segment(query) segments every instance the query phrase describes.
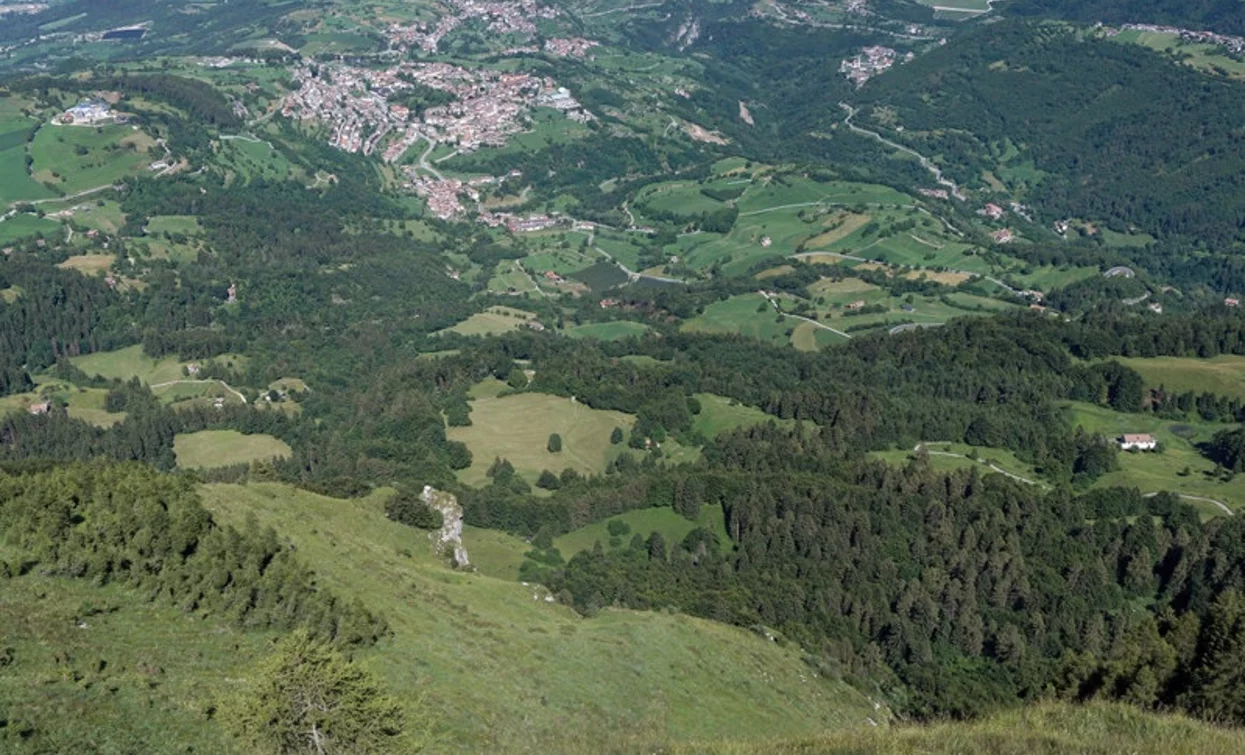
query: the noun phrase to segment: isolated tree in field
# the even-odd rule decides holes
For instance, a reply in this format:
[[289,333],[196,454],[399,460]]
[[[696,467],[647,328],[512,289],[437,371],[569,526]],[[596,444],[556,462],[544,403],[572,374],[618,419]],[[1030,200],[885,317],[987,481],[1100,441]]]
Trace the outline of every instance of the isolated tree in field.
[[554,433],[549,436],[547,444],[547,450],[551,453],[560,453],[562,450],[562,441],[561,437],[558,433]]
[[275,653],[260,665],[248,689],[224,705],[224,719],[242,740],[257,751],[271,753],[312,753],[327,755],[334,753],[388,753],[400,750],[404,724],[402,707],[395,699],[385,694],[376,678],[324,643],[313,640],[304,630],[299,630],[280,643]]
[[616,427],[611,431],[610,440],[611,444],[616,445],[620,443],[624,440],[624,432],[621,427]]

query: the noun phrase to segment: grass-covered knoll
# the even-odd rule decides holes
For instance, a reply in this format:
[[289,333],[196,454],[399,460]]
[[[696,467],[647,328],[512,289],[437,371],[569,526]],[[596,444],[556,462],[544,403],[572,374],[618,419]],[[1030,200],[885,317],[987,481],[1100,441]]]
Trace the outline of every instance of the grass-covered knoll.
[[[556,538],[555,545],[565,557],[569,558],[580,551],[592,549],[598,540],[604,548],[627,547],[634,535],[639,534],[646,539],[654,532],[659,532],[669,545],[680,542],[695,528],[703,528],[715,534],[725,547],[729,542],[722,507],[718,505],[702,505],[696,521],[689,520],[668,507],[662,507],[632,510],[611,518],[607,521],[593,523]],[[626,525],[626,534],[615,536],[610,535],[610,522],[620,521]],[[616,537],[618,545],[611,543],[611,537]]]
[[154,146],[150,136],[124,125],[112,125],[97,127],[82,127],[46,125],[38,131],[30,147],[33,175],[36,180],[69,194],[109,184],[128,176],[137,175],[145,171],[154,158],[148,151]]
[[692,429],[708,438],[712,438],[727,430],[763,424],[772,420],[783,426],[792,427],[796,424],[794,420],[780,420],[756,408],[742,404],[732,399],[708,393],[699,393],[694,395],[701,407],[700,413],[694,417]]
[[[528,483],[534,483],[542,470],[560,471],[569,467],[584,473],[601,473],[620,447],[610,445],[610,434],[616,426],[628,431],[635,419],[621,412],[596,410],[568,398],[536,393],[526,393],[500,397],[475,399],[471,403],[471,426],[447,428],[449,439],[464,442],[473,454],[473,464],[459,474],[466,484],[478,485],[487,481],[486,471],[496,458],[508,459]],[[562,440],[562,451],[554,454],[547,450],[549,435],[558,433]]]
[[518,328],[528,321],[537,318],[534,313],[509,307],[499,306],[494,306],[483,312],[476,313],[467,319],[447,329],[463,335],[491,335],[503,333]]
[[245,434],[232,430],[207,430],[174,436],[174,448],[178,466],[182,468],[207,468],[227,466],[281,457],[288,457],[292,452],[289,446],[281,440],[265,434]]
[[1170,392],[1208,392],[1218,395],[1245,399],[1245,357],[1234,355],[1221,355],[1204,359],[1179,357],[1115,358],[1120,362],[1135,370],[1141,374],[1147,386],[1153,388],[1164,387]]
[[1245,733],[1241,729],[1218,727],[1178,715],[1149,713],[1129,705],[1101,703],[1081,705],[1041,703],[968,722],[952,722],[830,733],[819,737],[774,739],[762,743],[710,742],[674,746],[670,751],[676,755],[826,755],[830,753],[867,753],[871,755],[961,755],[965,753],[990,753],[994,755],[1108,755],[1114,753],[1132,753],[1136,755],[1224,755],[1245,750]]
[[810,736],[826,730],[868,727],[866,717],[880,715],[863,695],[839,683],[815,677],[794,648],[782,648],[746,631],[679,615],[610,609],[588,620],[560,605],[545,602],[534,588],[480,574],[454,572],[432,556],[427,533],[386,520],[383,492],[362,500],[333,500],[277,484],[252,484],[245,486],[207,485],[204,503],[222,521],[242,526],[249,514],[291,540],[301,558],[316,568],[317,582],[344,595],[358,595],[388,620],[394,636],[358,656],[384,677],[392,693],[411,704],[422,694],[422,707],[435,715],[436,751],[597,753],[617,748],[653,751],[668,742],[713,739],[759,740],[779,736]]
[[614,322],[591,323],[570,327],[565,330],[565,335],[574,338],[590,338],[609,341],[641,336],[648,331],[648,327],[641,323],[626,321],[612,321]]
[[[7,752],[69,752],[89,741],[93,752],[160,752],[185,751],[230,753],[238,751],[221,727],[207,715],[215,703],[230,692],[267,651],[268,633],[238,631],[226,620],[208,620],[146,597],[136,590],[115,586],[98,587],[86,581],[29,575],[5,581],[0,608],[0,645],[11,651],[11,661],[0,675],[0,707],[9,726],[0,728],[0,750]],[[20,730],[25,725],[36,729],[32,739],[23,745]]]
[[[1196,446],[1209,441],[1215,432],[1234,426],[1195,422],[1166,420],[1152,415],[1123,413],[1083,403],[1067,402],[1064,410],[1071,424],[1114,438],[1124,433],[1151,433],[1162,446],[1162,452],[1120,452],[1119,458],[1120,469],[1098,478],[1096,487],[1120,486],[1137,488],[1144,492],[1169,491],[1184,495],[1204,497],[1224,502],[1235,509],[1245,506],[1245,479],[1238,475],[1227,480],[1215,474],[1215,464],[1200,454]],[[1198,504],[1194,502],[1203,513],[1223,513],[1212,504]]]

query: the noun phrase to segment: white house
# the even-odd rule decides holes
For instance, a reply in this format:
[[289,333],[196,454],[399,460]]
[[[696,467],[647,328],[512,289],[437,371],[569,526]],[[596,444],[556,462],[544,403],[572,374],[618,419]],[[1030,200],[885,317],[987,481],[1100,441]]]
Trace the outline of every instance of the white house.
[[1157,440],[1150,434],[1123,434],[1119,440],[1119,445],[1122,450],[1140,450],[1144,451],[1155,450],[1157,446]]

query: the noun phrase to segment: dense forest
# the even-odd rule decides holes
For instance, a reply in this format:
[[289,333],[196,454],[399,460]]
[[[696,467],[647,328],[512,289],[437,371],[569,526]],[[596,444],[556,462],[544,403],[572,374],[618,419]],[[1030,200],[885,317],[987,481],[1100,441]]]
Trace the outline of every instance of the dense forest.
[[635,535],[627,548],[581,552],[564,565],[534,572],[586,614],[614,604],[647,609],[671,607],[799,642],[867,678],[903,682],[889,691],[913,714],[964,716],[1050,695],[1071,699],[1116,698],[1147,706],[1178,706],[1212,719],[1242,720],[1245,708],[1231,689],[1243,647],[1240,518],[1221,519],[1206,525],[1172,496],[1143,499],[1134,491],[1110,489],[1080,496],[1037,489],[994,475],[981,479],[974,468],[949,475],[934,473],[922,456],[902,471],[880,463],[847,464],[828,449],[821,434],[798,434],[769,427],[725,435],[711,448],[704,469],[682,477],[673,488],[689,500],[723,505],[731,544],[700,528],[678,543]]

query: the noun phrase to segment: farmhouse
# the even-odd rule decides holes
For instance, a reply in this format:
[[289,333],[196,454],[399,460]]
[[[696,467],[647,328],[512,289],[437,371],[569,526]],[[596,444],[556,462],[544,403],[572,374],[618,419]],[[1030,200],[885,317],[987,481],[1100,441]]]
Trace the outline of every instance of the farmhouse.
[[1124,434],[1118,440],[1121,450],[1155,450],[1157,446],[1157,442],[1153,435],[1149,434]]
[[867,303],[863,300],[857,300],[844,305],[844,309],[850,311],[856,311],[862,309]]
[[29,407],[29,413],[33,415],[46,415],[50,410],[51,406],[51,402],[45,399],[44,401],[31,404]]

